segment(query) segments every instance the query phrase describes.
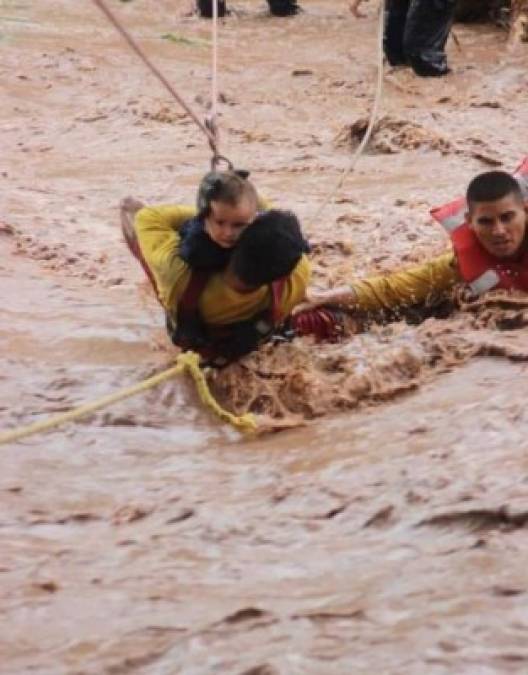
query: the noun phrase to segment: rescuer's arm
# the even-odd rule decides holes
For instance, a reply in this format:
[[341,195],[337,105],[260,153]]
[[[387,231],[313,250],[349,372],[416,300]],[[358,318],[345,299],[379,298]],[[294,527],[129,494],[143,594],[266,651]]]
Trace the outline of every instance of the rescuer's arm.
[[384,310],[393,310],[419,304],[432,304],[446,295],[460,280],[455,258],[453,253],[449,252],[420,265],[385,275],[371,277],[361,280],[355,280],[349,285],[325,291],[308,291],[308,301],[311,306],[330,305],[337,305],[348,309],[369,312]]

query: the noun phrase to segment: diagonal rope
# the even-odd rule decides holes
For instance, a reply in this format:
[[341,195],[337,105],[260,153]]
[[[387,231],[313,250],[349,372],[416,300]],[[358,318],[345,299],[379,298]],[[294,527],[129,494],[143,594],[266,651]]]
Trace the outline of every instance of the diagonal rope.
[[101,10],[131,48],[185,111],[205,135],[214,154],[218,156],[215,134],[211,132],[174,88],[163,74],[150,60],[145,53],[123,26],[114,14],[107,6],[103,0],[92,0],[97,7]]
[[381,0],[379,8],[379,15],[377,41],[377,78],[376,87],[373,104],[367,128],[361,142],[355,151],[348,167],[342,171],[340,178],[334,188],[330,191],[321,204],[310,221],[310,225],[315,224],[329,203],[342,188],[348,176],[354,171],[356,164],[363,152],[371,137],[378,114],[383,88],[383,45],[384,23],[385,4],[387,0]]
[[42,433],[84,417],[118,402],[148,390],[175,376],[188,372],[193,380],[202,403],[223,421],[244,432],[253,432],[258,428],[255,418],[250,414],[239,416],[234,415],[220,406],[211,393],[203,372],[199,365],[199,356],[192,352],[186,352],[179,355],[175,365],[139,383],[45,420],[40,421],[15,429],[11,429],[0,433],[0,445],[15,442],[27,437]]

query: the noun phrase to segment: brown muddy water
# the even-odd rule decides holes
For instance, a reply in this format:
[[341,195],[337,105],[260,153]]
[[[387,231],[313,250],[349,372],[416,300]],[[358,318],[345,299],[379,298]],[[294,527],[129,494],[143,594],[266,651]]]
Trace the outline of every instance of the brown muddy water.
[[[189,383],[177,380],[74,424],[0,449],[0,672],[4,674],[279,675],[374,674],[414,675],[528,673],[528,502],[527,417],[528,304],[522,299],[497,297],[461,310],[447,320],[430,319],[418,327],[399,323],[322,348],[303,341],[262,351],[220,374],[212,384],[226,406],[305,423],[297,429],[249,440],[220,425],[201,408]],[[116,204],[129,193],[147,201],[190,201],[209,156],[204,140],[88,0],[4,0],[0,1],[1,103],[0,410],[3,430],[40,419],[135,382],[170,364],[174,355],[165,338],[160,313],[120,240]],[[429,208],[459,194],[473,174],[497,165],[512,170],[527,151],[527,51],[509,52],[503,32],[484,26],[455,28],[461,45],[448,44],[454,75],[440,81],[417,79],[407,71],[386,71],[382,117],[369,150],[317,224],[310,221],[352,155],[349,127],[368,115],[375,82],[376,16],[354,23],[344,2],[304,0],[305,13],[293,19],[270,19],[261,3],[232,1],[233,15],[220,26],[221,127],[225,151],[241,166],[249,167],[260,190],[300,215],[315,246],[315,283],[325,287],[359,275],[417,261],[444,249],[447,240],[427,216]],[[148,52],[202,116],[209,96],[209,25],[190,15],[188,3],[150,0],[109,1]]]

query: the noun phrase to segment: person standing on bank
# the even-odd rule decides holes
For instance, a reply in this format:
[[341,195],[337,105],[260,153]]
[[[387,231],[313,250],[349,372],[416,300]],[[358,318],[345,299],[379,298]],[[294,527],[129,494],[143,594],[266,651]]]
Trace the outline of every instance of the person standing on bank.
[[[416,75],[426,77],[442,76],[452,72],[447,63],[445,47],[454,17],[456,0],[386,0],[385,8],[384,53],[391,66],[410,65]],[[359,7],[364,0],[351,0],[350,8],[355,17],[361,17]]]

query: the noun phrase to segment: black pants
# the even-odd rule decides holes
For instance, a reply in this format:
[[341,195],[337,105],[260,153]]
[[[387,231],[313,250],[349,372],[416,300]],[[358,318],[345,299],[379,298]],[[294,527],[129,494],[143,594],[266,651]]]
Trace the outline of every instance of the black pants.
[[[271,14],[275,16],[291,16],[297,14],[300,8],[299,7],[296,0],[267,0]],[[197,0],[197,8],[200,16],[206,18],[212,18],[213,8],[212,0]],[[218,0],[218,17],[224,17],[227,11],[226,0]]]
[[384,46],[385,55],[391,65],[410,64],[418,75],[442,75],[449,72],[445,50],[445,46],[452,23],[456,0],[389,0],[385,21]]

